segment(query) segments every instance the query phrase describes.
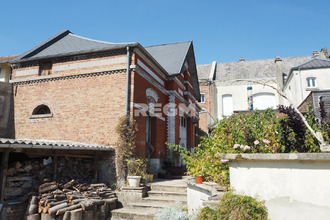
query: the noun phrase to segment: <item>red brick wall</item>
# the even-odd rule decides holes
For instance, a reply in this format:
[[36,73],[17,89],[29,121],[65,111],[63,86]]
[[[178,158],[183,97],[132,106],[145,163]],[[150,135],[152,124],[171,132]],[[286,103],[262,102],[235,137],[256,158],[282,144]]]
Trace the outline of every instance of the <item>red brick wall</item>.
[[[210,85],[210,95],[209,92],[209,87],[205,84],[200,84],[200,93],[205,95],[205,103],[199,103],[200,107],[203,109],[204,109],[209,112],[212,116],[214,115],[213,110],[213,85]],[[207,127],[207,119],[208,115],[207,113],[203,113],[199,115],[200,119],[199,123],[199,127],[206,132],[207,132],[208,128]],[[210,100],[210,104],[209,102]]]
[[[115,126],[119,117],[125,114],[126,86],[126,73],[123,72],[106,75],[99,75],[87,77],[75,78],[67,78],[58,80],[42,82],[33,82],[29,84],[14,85],[15,94],[14,99],[15,129],[15,134],[16,138],[44,139],[53,140],[63,140],[110,145],[114,145],[116,142]],[[42,104],[46,104],[54,115],[50,118],[34,119],[29,119],[34,108]]]
[[[167,140],[167,116],[163,114],[161,115],[166,121],[154,117],[152,120],[152,132],[151,136],[152,138],[151,143],[155,150],[151,157],[154,158],[158,158],[165,155],[165,143]],[[152,88],[156,92],[159,97],[158,103],[161,103],[164,107],[168,102],[168,96],[163,93],[153,85],[143,78],[140,74],[133,72],[134,78],[134,90],[133,94],[134,98],[134,103],[142,103],[147,104],[146,93],[146,88]],[[146,137],[145,133],[146,129],[146,117],[141,116],[133,118],[137,121],[138,130],[136,140],[136,145],[137,149],[144,154],[145,152]]]

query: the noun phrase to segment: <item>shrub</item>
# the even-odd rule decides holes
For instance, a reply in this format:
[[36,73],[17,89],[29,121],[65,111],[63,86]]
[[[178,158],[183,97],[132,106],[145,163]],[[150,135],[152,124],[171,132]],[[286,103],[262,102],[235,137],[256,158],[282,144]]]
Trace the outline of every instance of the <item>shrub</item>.
[[200,211],[197,217],[197,220],[217,220],[218,218],[217,212],[211,208],[207,206],[200,210]]
[[216,210],[218,219],[223,219],[234,220],[238,219],[251,220],[263,220],[268,218],[268,213],[263,201],[258,201],[254,198],[247,196],[235,195],[230,191],[226,192],[220,202],[218,209]]
[[125,116],[120,117],[118,123],[116,127],[116,132],[119,136],[118,141],[116,144],[116,155],[117,159],[118,177],[120,179],[126,179],[127,174],[128,170],[127,165],[127,160],[133,157],[135,149],[135,138],[137,130],[137,126],[134,120],[130,118],[131,117],[125,115]]

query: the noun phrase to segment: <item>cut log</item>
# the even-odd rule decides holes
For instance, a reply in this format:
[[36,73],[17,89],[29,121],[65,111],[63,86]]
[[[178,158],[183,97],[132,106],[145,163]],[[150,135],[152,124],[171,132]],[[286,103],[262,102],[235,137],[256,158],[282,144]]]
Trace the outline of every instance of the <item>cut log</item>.
[[81,207],[80,203],[75,205],[74,205],[61,209],[56,212],[56,215],[60,215],[64,213],[72,210],[77,209]]
[[63,189],[67,189],[72,187],[74,185],[75,181],[76,180],[72,180],[63,185]]
[[50,183],[45,183],[39,186],[39,194],[45,193],[47,192],[56,190],[58,188],[56,182],[48,182]]
[[40,214],[38,213],[36,214],[31,214],[26,216],[26,220],[40,220]]
[[43,213],[41,215],[41,220],[56,220],[56,217],[52,215]]
[[82,201],[81,204],[82,209],[85,211],[93,208],[94,204],[89,200],[85,199],[87,200]]
[[38,204],[29,204],[26,211],[26,215],[32,215],[38,213]]
[[71,215],[71,218],[69,219],[74,220],[81,220],[83,215],[83,211],[80,207],[80,209],[77,209],[70,211]]
[[38,213],[38,197],[36,196],[32,196],[31,195],[30,200],[27,207],[25,215],[30,215]]
[[95,219],[93,215],[93,210],[85,210],[87,211],[83,212],[83,215],[82,220],[90,220]]
[[60,209],[62,209],[68,207],[68,205],[65,201],[64,203],[59,204],[48,209],[48,213],[50,214],[54,214]]
[[65,212],[63,215],[63,220],[70,220],[71,218],[71,213],[69,212]]

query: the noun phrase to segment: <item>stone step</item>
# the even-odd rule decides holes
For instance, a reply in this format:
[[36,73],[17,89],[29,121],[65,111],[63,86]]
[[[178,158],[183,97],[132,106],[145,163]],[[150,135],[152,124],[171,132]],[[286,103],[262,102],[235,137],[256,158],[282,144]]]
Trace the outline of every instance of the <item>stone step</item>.
[[149,197],[152,198],[161,198],[178,199],[187,199],[187,192],[174,192],[158,191],[149,191],[148,194]]
[[142,202],[147,203],[158,204],[162,204],[168,206],[175,206],[179,203],[183,205],[187,205],[187,198],[179,199],[164,198],[158,197],[160,198],[155,198],[147,197],[142,199]]
[[185,192],[186,194],[187,190],[187,186],[185,185],[168,185],[158,184],[155,184],[151,185],[151,191],[155,191],[172,192]]
[[119,209],[113,210],[111,211],[112,215],[111,220],[151,220],[155,217],[154,216],[158,210],[157,209],[149,208],[146,207],[142,209],[138,209],[130,207],[127,207]]
[[[155,211],[156,212],[164,208],[172,206],[177,206],[175,202],[173,205],[162,203],[164,204],[158,203],[149,202],[145,202],[141,201],[143,202],[129,203],[128,206],[129,207],[133,209],[142,210],[146,209]],[[182,205],[183,208],[187,207],[186,205]]]

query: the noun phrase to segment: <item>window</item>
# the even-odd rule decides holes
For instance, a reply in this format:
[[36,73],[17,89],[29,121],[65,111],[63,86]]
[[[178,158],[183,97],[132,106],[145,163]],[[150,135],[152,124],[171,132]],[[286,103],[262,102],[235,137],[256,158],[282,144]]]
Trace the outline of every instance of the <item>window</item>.
[[205,103],[205,94],[201,94],[201,100],[200,98],[201,102],[200,100],[201,103]]
[[52,117],[52,114],[49,107],[46,105],[40,105],[38,106],[34,109],[30,118],[41,118]]
[[260,93],[253,95],[253,105],[254,109],[263,110],[267,109],[268,108],[273,108],[277,105],[276,104],[275,94],[271,93]]
[[315,88],[316,86],[316,78],[314,77],[308,77],[310,78],[306,78],[307,82],[307,88]]
[[233,102],[232,95],[223,95],[222,98],[222,115],[226,116],[230,116],[233,112]]

